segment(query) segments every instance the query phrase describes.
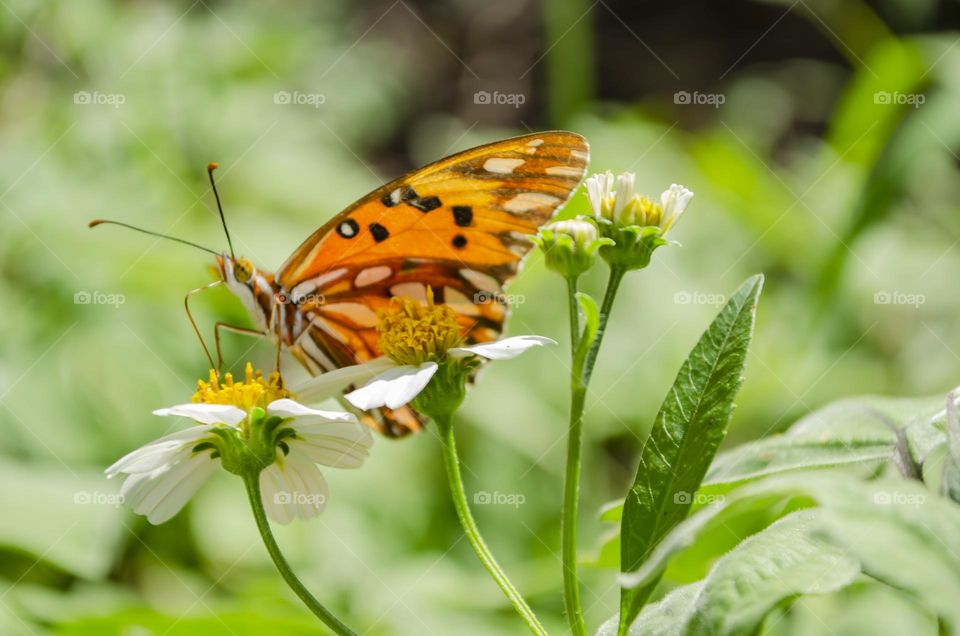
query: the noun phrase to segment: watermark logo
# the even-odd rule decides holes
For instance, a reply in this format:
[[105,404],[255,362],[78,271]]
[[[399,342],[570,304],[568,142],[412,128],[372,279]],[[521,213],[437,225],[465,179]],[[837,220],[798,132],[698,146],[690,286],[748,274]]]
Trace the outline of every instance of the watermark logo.
[[316,93],[305,93],[298,91],[279,91],[273,94],[273,102],[278,105],[301,105],[310,106],[317,109],[326,102],[326,98],[324,94]]
[[500,292],[480,291],[474,294],[473,299],[474,304],[500,303],[511,307],[523,304],[525,303],[525,295],[519,294],[505,294]]
[[474,494],[474,505],[503,505],[512,506],[518,508],[525,503],[525,496],[521,493],[504,493],[497,491],[492,492],[484,491],[480,491]]
[[690,504],[703,505],[710,505],[716,503],[722,503],[726,500],[723,494],[713,494],[697,492],[698,493],[691,493],[687,491],[679,491],[674,494],[674,503],[680,505]]
[[874,303],[877,305],[901,305],[912,306],[917,309],[926,302],[925,295],[923,294],[908,293],[897,291],[891,291],[881,290],[874,293]]
[[680,305],[698,305],[721,306],[726,302],[726,296],[722,294],[705,292],[693,290],[682,290],[675,293],[673,299],[675,304]]
[[320,305],[325,302],[325,295],[316,292],[302,293],[295,295],[284,290],[275,295],[277,303],[287,305],[291,304],[298,305],[303,304]]
[[675,104],[682,105],[708,105],[717,108],[724,104],[726,99],[724,94],[718,93],[703,93],[699,91],[679,91],[674,93],[673,100]]
[[905,493],[897,491],[882,491],[874,494],[873,499],[874,504],[879,505],[895,505],[919,507],[925,503],[927,497],[923,494],[917,493]]
[[273,499],[274,503],[280,505],[308,505],[314,507],[319,507],[325,504],[326,500],[326,496],[321,493],[315,493],[295,491],[280,491],[274,494]]
[[125,303],[125,295],[121,294],[107,293],[99,291],[92,291],[82,290],[74,293],[74,304],[81,305],[110,305],[117,308]]
[[98,91],[78,91],[73,94],[73,102],[77,105],[105,105],[113,107],[118,110],[126,101],[126,96],[121,93],[105,93]]
[[917,93],[904,93],[897,91],[892,92],[886,91],[879,91],[874,93],[873,100],[875,104],[882,105],[907,105],[918,108],[925,103],[926,95]]
[[124,501],[123,495],[116,493],[109,493],[97,491],[76,491],[73,496],[73,502],[77,505],[90,505],[119,507],[123,505]]
[[521,93],[503,93],[499,91],[490,92],[481,90],[474,93],[474,103],[480,105],[510,105],[517,109],[526,102],[526,96]]

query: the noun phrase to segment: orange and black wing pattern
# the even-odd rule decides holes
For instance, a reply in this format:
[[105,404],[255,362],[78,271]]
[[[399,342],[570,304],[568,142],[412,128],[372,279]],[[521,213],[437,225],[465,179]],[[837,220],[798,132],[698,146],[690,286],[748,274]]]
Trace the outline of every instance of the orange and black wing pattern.
[[[369,360],[380,355],[376,330],[377,313],[396,296],[426,299],[427,287],[432,288],[435,300],[449,305],[457,314],[467,342],[482,342],[498,338],[508,311],[502,292],[505,284],[517,273],[522,260],[532,247],[529,238],[564,205],[586,174],[590,149],[584,137],[571,132],[544,132],[513,138],[468,150],[431,164],[384,185],[347,208],[309,237],[282,266],[276,276],[278,283],[292,294],[309,325],[293,353],[315,373]],[[378,415],[380,430],[393,437],[420,428],[419,418],[407,408]]]

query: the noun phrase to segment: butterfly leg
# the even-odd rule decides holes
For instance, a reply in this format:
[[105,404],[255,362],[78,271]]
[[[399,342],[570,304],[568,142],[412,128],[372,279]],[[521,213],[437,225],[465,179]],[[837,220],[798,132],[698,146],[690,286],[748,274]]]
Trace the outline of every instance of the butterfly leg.
[[267,335],[266,333],[258,330],[238,326],[223,322],[217,321],[214,326],[215,340],[215,345],[217,356],[217,368],[218,373],[222,369],[223,361],[221,342],[221,330],[225,330],[233,333],[255,337],[262,337]]
[[214,366],[214,362],[212,357],[189,307],[189,299],[194,295],[222,284],[222,281],[216,281],[190,291],[184,296],[184,305],[186,313],[195,333],[199,340],[202,348],[212,368],[220,368]]

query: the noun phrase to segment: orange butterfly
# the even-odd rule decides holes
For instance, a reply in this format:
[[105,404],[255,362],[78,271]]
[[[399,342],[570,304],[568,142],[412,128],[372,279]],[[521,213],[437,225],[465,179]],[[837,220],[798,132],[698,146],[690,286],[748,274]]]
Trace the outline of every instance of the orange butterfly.
[[[589,144],[580,134],[554,131],[521,136],[477,147],[434,162],[378,188],[345,209],[311,235],[273,275],[255,267],[247,258],[216,255],[221,280],[244,304],[257,325],[256,334],[269,335],[314,375],[379,357],[377,314],[395,295],[425,299],[429,285],[438,300],[456,311],[465,341],[472,344],[497,339],[509,310],[501,294],[504,285],[517,273],[520,262],[533,246],[529,239],[565,203],[584,177],[589,159]],[[423,428],[420,416],[408,407],[365,415],[367,422],[392,438]],[[219,355],[219,328],[248,331],[219,323],[216,328]]]

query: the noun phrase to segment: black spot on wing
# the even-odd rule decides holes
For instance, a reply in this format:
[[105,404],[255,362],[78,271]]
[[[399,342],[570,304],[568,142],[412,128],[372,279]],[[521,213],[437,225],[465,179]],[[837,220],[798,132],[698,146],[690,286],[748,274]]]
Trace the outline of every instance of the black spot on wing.
[[369,229],[375,241],[379,243],[389,238],[389,232],[386,227],[378,223],[372,223],[369,225]]

